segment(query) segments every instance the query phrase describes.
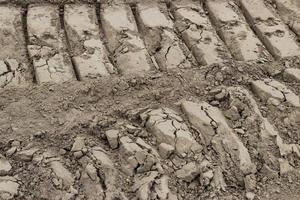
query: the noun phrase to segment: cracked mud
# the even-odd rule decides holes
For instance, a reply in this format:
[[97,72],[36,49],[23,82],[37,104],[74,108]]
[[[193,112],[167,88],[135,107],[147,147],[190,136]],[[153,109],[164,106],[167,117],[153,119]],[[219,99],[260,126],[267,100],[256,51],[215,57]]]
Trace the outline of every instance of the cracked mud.
[[103,0],[99,1],[85,0],[25,0],[0,0],[0,191],[0,199],[99,200],[190,200],[194,199],[227,200],[263,200],[300,199],[300,105],[299,8],[297,1],[277,0],[268,1],[220,0],[195,1],[191,0],[157,1],[143,0]]

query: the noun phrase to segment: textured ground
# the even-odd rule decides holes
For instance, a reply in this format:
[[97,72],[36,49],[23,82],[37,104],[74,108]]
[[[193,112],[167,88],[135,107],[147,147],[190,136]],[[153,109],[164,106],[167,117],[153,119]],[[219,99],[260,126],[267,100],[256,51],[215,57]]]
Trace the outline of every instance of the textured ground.
[[190,199],[263,200],[300,199],[300,44],[300,4],[294,0],[238,0],[234,1],[218,0],[194,1],[190,0],[164,1],[43,1],[39,0],[17,1],[3,0],[0,5],[0,199],[19,199],[88,200],[99,199],[112,200],[136,199],[143,200],[154,199],[173,200]]

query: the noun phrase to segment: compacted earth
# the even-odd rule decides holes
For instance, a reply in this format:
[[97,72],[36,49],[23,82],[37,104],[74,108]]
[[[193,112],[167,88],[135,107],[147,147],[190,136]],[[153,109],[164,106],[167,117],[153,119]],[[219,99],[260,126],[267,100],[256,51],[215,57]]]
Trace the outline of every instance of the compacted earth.
[[0,0],[0,199],[39,200],[187,200],[201,199],[222,200],[300,200],[300,3],[296,0],[128,0],[102,0],[96,1],[72,0]]

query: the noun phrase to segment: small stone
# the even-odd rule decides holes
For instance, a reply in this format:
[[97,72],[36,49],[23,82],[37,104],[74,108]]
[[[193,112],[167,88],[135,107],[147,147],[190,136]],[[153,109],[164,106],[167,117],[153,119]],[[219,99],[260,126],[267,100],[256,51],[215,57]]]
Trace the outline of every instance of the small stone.
[[69,193],[66,193],[63,199],[69,200],[74,199],[75,199],[75,197],[78,193],[78,191],[72,186],[71,186],[68,192]]
[[247,192],[246,195],[247,200],[253,200],[255,198],[255,194],[251,192]]
[[17,147],[13,146],[15,147],[12,147],[6,151],[6,156],[10,157],[11,156],[17,151]]
[[211,181],[214,176],[213,171],[211,170],[209,170],[207,171],[202,174],[201,175],[201,180],[202,184],[207,186],[208,185],[209,185]]
[[19,147],[20,145],[20,141],[14,140],[11,144],[12,147]]
[[222,100],[226,98],[227,94],[228,93],[224,90],[221,91],[221,92],[215,95],[215,99],[218,100]]
[[82,157],[83,156],[83,152],[82,151],[78,151],[73,153],[74,157],[78,159]]
[[[215,89],[211,89],[209,92],[209,94],[214,95],[215,95],[221,92],[223,90],[220,88],[213,88]],[[206,89],[209,90],[209,88]]]
[[59,152],[60,155],[65,155],[67,151],[64,149],[60,149]]
[[43,131],[39,131],[33,134],[34,139],[35,138],[44,138],[45,136],[45,132]]
[[85,138],[80,136],[76,137],[72,147],[71,152],[81,151],[85,146]]
[[129,51],[128,47],[126,47],[122,49],[121,53],[125,53]]
[[247,175],[244,179],[245,188],[247,192],[250,192],[255,190],[256,186],[256,179],[255,175],[251,174],[249,175]]
[[63,183],[65,186],[69,186],[73,185],[74,181],[74,178],[70,171],[63,166],[63,164],[57,161],[52,161],[50,164],[50,166],[53,172],[57,177],[57,178],[61,179]]
[[12,199],[16,196],[18,195],[19,191],[19,185],[14,177],[6,176],[2,176],[4,177],[0,177],[0,199],[6,200],[7,199]]
[[174,151],[175,150],[173,146],[170,145],[165,143],[161,143],[158,147],[160,156],[165,159],[168,158],[169,158],[169,157]]
[[222,171],[220,167],[217,167],[214,171],[214,176],[212,181],[212,185],[215,189],[219,190],[226,191],[226,186],[225,179],[224,179]]
[[89,151],[88,150],[85,146],[82,150],[83,154],[85,154]]
[[224,112],[225,116],[230,119],[235,121],[239,119],[240,119],[241,116],[240,115],[238,110],[235,106],[231,106],[229,109]]
[[128,166],[124,166],[126,169],[126,167],[129,168],[125,170],[127,171],[131,171],[131,169],[135,169],[138,165],[139,164],[137,160],[136,160],[134,156],[130,156],[127,160],[128,164]]
[[219,101],[213,100],[215,101],[212,101],[209,103],[213,106],[219,106],[220,102],[219,104]]
[[286,117],[286,119],[285,117],[283,121],[286,126],[290,125],[290,119]]
[[137,173],[142,173],[148,171],[150,171],[152,167],[157,161],[155,157],[151,154],[144,150],[136,152],[135,157],[139,165],[139,166],[136,170]]
[[221,72],[217,72],[215,76],[215,79],[218,81],[222,82],[224,80],[223,75]]
[[52,183],[55,185],[53,186],[60,187],[62,186],[62,180],[56,179],[58,178],[53,178],[52,181]]
[[272,169],[268,166],[267,166],[265,163],[261,169],[261,173],[266,177],[270,179],[274,179],[278,178],[278,172],[276,172],[276,171]]
[[147,157],[147,152],[142,150],[137,152],[136,151],[135,157],[139,163],[139,164],[143,164]]
[[26,150],[25,150],[18,152],[17,156],[19,156],[17,157],[23,161],[31,161],[35,152],[36,152],[40,149],[34,148]]
[[175,167],[178,169],[183,167],[181,166],[184,166],[186,163],[186,161],[177,155],[172,159],[172,163],[174,166]]
[[279,159],[280,169],[280,175],[282,176],[287,174],[295,170],[294,169],[291,165],[290,165],[288,161],[284,159]]
[[269,98],[267,102],[269,105],[279,106],[281,103],[278,99],[273,98]]
[[98,177],[97,173],[97,169],[95,168],[93,164],[90,163],[86,166],[85,170],[88,175],[89,176],[91,180],[96,181]]
[[107,168],[114,169],[114,165],[112,161],[101,147],[94,147],[92,151],[91,151],[93,156],[97,163],[101,164],[101,166]]
[[7,175],[12,168],[11,164],[9,162],[5,157],[0,154],[0,176]]
[[233,129],[239,134],[243,134],[241,135],[245,134],[245,131],[243,129],[237,128],[238,129]]
[[199,174],[200,173],[197,166],[195,162],[190,162],[192,163],[189,163],[184,166],[180,169],[176,171],[176,175],[177,177],[186,181],[189,182],[193,181]]
[[128,132],[129,133],[133,134],[138,128],[132,125],[127,124],[126,127],[126,128]]
[[118,144],[119,132],[118,130],[109,130],[105,132],[106,137],[111,148],[114,149],[118,148]]
[[283,76],[283,78],[287,81],[293,81],[300,82],[300,69],[296,68],[288,68],[284,71]]
[[200,163],[199,168],[201,171],[203,173],[207,171],[208,171],[211,166],[210,162],[209,161],[205,159],[206,160],[204,160]]
[[255,94],[258,95],[261,100],[266,101],[271,98],[276,99],[281,102],[285,101],[296,107],[300,107],[300,98],[283,84],[277,81],[273,80],[266,79],[262,81],[260,80],[259,80],[252,82],[252,89]]

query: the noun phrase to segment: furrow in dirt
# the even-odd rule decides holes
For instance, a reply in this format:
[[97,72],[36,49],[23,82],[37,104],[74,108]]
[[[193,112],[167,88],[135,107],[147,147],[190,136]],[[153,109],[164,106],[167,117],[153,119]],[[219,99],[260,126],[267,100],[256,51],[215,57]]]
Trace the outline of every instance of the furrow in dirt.
[[[243,89],[240,87],[231,87],[227,89],[229,97],[228,100],[228,106],[224,111],[227,118],[232,122],[232,126],[236,127],[236,131],[241,135],[248,134],[252,137],[247,138],[248,148],[251,149],[255,149],[258,153],[255,161],[264,160],[263,165],[259,165],[258,171],[261,173],[265,173],[271,179],[275,179],[278,175],[283,176],[290,172],[297,172],[298,168],[297,166],[294,170],[295,160],[298,160],[300,155],[300,145],[293,143],[286,143],[281,136],[274,125],[270,123],[268,119],[263,116],[257,104],[254,99],[247,90]],[[237,128],[241,122],[242,129]]]
[[27,55],[25,42],[25,38],[23,34],[22,17],[22,8],[19,6],[16,7],[11,5],[0,5],[0,45],[1,49],[0,54],[0,88],[8,86],[21,86],[19,87],[28,86],[33,80],[32,73],[32,69],[29,62]]
[[[84,194],[90,199],[98,199],[96,198],[105,199],[113,199],[128,200],[124,194],[121,190],[121,188],[117,187],[117,179],[119,171],[115,167],[115,163],[111,159],[108,154],[104,149],[99,146],[95,146],[89,150],[89,156],[81,158],[80,161],[85,168],[86,175],[85,179],[89,179],[87,183],[83,180],[80,181],[84,184],[85,189]],[[98,190],[98,194],[94,194],[95,188],[97,192]]]
[[230,54],[223,42],[218,36],[211,24],[206,13],[205,12],[199,2],[191,1],[193,0],[183,1],[177,0],[170,3],[172,12],[174,16],[175,20],[175,24],[178,31],[181,34],[184,41],[200,65],[208,65],[218,63],[222,63],[231,58]]
[[221,111],[217,108],[212,106],[205,102],[196,103],[189,101],[184,101],[182,104],[182,108],[184,112],[187,116],[190,122],[199,132],[205,140],[205,145],[208,146],[212,145],[213,148],[216,152],[220,161],[219,165],[226,171],[226,172],[232,180],[236,179],[237,183],[238,184],[243,186],[247,184],[247,177],[252,176],[256,173],[256,165],[252,161],[249,153],[247,149],[239,138],[232,129],[228,125],[224,116]]
[[263,43],[272,55],[277,59],[285,57],[296,56],[300,54],[300,48],[295,40],[295,36],[287,27],[276,14],[276,13],[269,8],[264,2],[265,1],[257,0],[250,1],[244,0],[240,0],[242,8],[248,21]]
[[150,57],[141,38],[140,38],[135,20],[133,14],[129,5],[124,4],[120,3],[115,3],[109,4],[103,3],[105,4],[100,4],[100,16],[104,33],[106,38],[108,42],[108,47],[110,52],[113,56],[116,64],[122,75],[123,74],[134,75],[143,74],[148,71],[154,68]]
[[288,68],[284,70],[283,73],[283,79],[288,82],[290,81],[294,81],[298,83],[300,83],[300,69],[296,68]]
[[263,45],[250,28],[241,12],[238,7],[233,1],[223,0],[219,1],[215,0],[207,0],[206,3],[206,7],[208,11],[213,24],[216,26],[221,39],[225,42],[232,54],[234,58],[240,61],[257,60],[263,60],[270,59],[270,56]]
[[71,60],[67,51],[66,42],[64,32],[61,25],[59,13],[59,7],[54,5],[46,4],[48,5],[33,5],[35,4],[29,6],[27,20],[29,39],[28,51],[30,56],[33,61],[36,77],[37,82],[40,83],[50,82],[55,83],[68,81],[76,79]]
[[281,0],[276,0],[274,1],[278,12],[283,20],[290,28],[293,31],[300,37],[300,3],[299,1]]
[[178,37],[174,31],[175,26],[169,15],[169,13],[166,5],[167,4],[147,1],[145,2],[136,4],[135,11],[135,15],[146,46],[151,56],[155,58],[157,63],[161,70],[164,70],[174,68],[189,68],[193,66],[194,61],[193,57],[185,45]]
[[299,96],[298,96],[289,89],[283,84],[279,82],[278,81],[265,79],[266,80],[257,80],[252,82],[251,85],[253,90],[255,94],[259,96],[259,98],[266,102],[268,101],[278,105],[282,103],[282,102],[286,102],[295,107],[299,108],[300,106],[300,101]]
[[[294,93],[294,88],[289,88],[293,85],[291,84],[288,86],[284,83],[276,81],[272,79],[265,79],[251,82],[251,88],[256,97],[260,100],[260,107],[262,112],[269,120],[273,124],[277,127],[283,140],[289,143],[298,143],[300,137],[299,130],[299,119],[300,113],[299,106],[300,102],[298,94]],[[293,167],[299,166],[298,161],[296,161]]]
[[108,54],[102,41],[99,34],[99,28],[96,13],[96,9],[94,5],[82,4],[78,5],[74,4],[65,5],[64,14],[64,22],[67,35],[69,40],[72,53],[72,58],[78,74],[80,79],[83,80],[87,78],[99,78],[103,76],[108,76],[112,73],[115,73],[115,69],[108,59]]

